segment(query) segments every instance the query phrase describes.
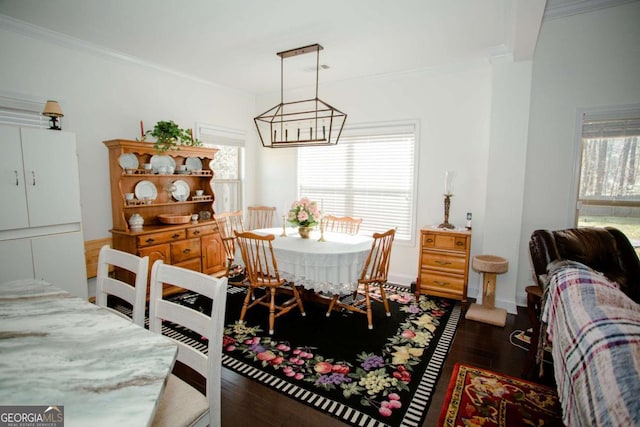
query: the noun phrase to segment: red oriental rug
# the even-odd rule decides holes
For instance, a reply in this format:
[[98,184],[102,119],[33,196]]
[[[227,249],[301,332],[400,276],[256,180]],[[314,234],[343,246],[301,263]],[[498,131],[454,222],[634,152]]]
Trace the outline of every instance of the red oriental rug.
[[563,426],[561,410],[556,390],[552,388],[509,376],[462,364],[456,364],[454,368],[448,388],[447,395],[441,411],[438,426],[462,427],[473,426],[491,427],[496,426],[504,427],[521,426]]

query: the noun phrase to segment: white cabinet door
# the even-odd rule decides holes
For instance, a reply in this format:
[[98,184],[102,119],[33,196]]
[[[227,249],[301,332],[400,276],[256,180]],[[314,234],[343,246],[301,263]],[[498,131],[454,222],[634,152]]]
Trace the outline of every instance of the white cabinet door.
[[73,232],[32,238],[31,240],[33,257],[34,277],[48,282],[69,292],[73,295],[84,299],[88,299],[88,288],[86,274],[83,237],[81,232]]
[[75,139],[74,134],[66,132],[31,128],[21,128],[22,147],[30,227],[81,222],[78,168]]
[[10,240],[0,241],[0,283],[21,279],[34,278],[34,274],[30,239],[18,239]]
[[18,127],[0,126],[0,145],[2,148],[2,154],[0,157],[0,198],[3,206],[0,212],[0,230],[8,230],[22,228],[26,228],[29,226],[28,219],[27,204],[25,196],[25,181],[23,168],[21,143],[20,136],[20,130]]

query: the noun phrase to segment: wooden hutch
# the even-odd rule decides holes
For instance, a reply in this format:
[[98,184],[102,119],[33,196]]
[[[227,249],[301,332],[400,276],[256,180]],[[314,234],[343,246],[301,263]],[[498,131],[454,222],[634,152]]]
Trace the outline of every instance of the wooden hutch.
[[[226,260],[221,236],[214,218],[213,203],[215,197],[212,184],[213,172],[210,166],[218,149],[213,148],[182,146],[177,150],[158,153],[154,148],[153,143],[118,139],[104,142],[109,151],[109,161],[113,228],[112,230],[113,248],[141,256],[149,256],[149,270],[156,260],[207,274],[224,274]],[[166,224],[158,220],[160,215],[190,216],[198,213],[199,220],[184,223]],[[132,230],[128,221],[134,213],[140,215],[144,222],[141,230]],[[118,277],[132,283],[125,271],[116,271]],[[164,294],[179,292],[180,288],[166,286]],[[126,200],[126,193],[134,193],[134,199]],[[153,169],[144,169],[144,164],[151,164]],[[180,165],[189,165],[187,170],[181,170]],[[171,168],[161,166],[159,172],[156,166],[168,164]],[[202,194],[196,196],[196,190],[201,190]]]

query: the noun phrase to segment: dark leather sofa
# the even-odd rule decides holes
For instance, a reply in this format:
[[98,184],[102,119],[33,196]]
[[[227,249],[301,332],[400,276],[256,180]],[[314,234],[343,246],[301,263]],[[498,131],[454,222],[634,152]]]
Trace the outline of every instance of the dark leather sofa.
[[604,274],[607,278],[618,283],[622,291],[637,303],[640,303],[640,261],[633,247],[624,234],[617,229],[609,227],[605,228],[588,228],[574,228],[554,231],[544,230],[537,230],[532,233],[529,244],[531,259],[533,265],[535,278],[539,287],[544,290],[544,284],[541,280],[547,272],[547,266],[551,261],[560,260],[569,260],[576,261]]
[[539,321],[541,298],[546,285],[547,265],[553,261],[560,260],[569,260],[579,262],[603,274],[610,280],[619,284],[621,290],[635,302],[640,304],[640,261],[637,254],[626,236],[617,229],[609,227],[605,228],[586,227],[584,228],[573,228],[553,231],[547,230],[535,230],[532,234],[529,242],[529,246],[534,278],[537,285],[526,287],[528,311],[533,330],[531,341],[531,346],[523,374],[526,377],[535,378],[535,354],[538,342],[540,325]]

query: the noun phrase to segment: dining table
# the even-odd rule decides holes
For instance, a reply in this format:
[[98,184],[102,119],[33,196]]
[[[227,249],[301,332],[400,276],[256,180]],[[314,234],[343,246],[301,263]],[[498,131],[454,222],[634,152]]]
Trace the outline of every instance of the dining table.
[[41,280],[24,279],[0,284],[0,406],[46,406],[63,410],[64,426],[146,426],[151,424],[167,378],[171,372],[177,355],[177,344],[168,338],[154,333],[88,301],[72,296],[67,292]]
[[[252,230],[255,234],[273,234],[275,238],[272,245],[280,276],[285,279],[316,293],[327,295],[344,295],[353,293],[357,288],[360,275],[371,248],[373,237],[364,235],[329,232],[312,231],[309,238],[302,238],[296,228],[284,228],[283,227]],[[238,252],[236,259],[242,260]]]

